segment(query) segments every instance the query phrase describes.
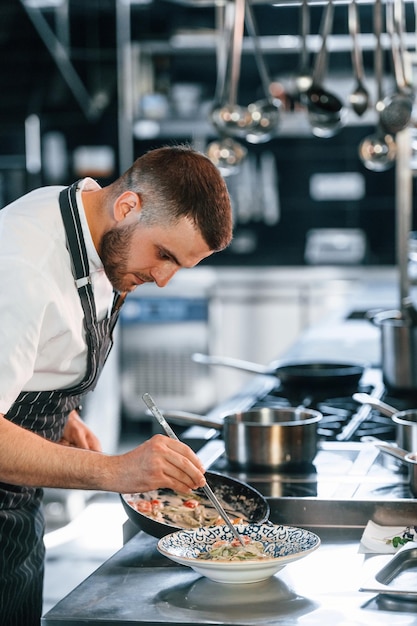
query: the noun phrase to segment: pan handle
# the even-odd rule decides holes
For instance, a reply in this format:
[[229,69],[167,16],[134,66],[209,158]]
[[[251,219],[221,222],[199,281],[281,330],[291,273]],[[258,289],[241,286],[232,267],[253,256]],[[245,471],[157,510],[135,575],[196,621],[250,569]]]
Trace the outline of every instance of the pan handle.
[[218,365],[238,369],[249,372],[258,374],[275,375],[275,371],[265,366],[244,360],[235,358],[222,356],[212,356],[199,353],[194,353],[192,356],[192,361],[209,365]]

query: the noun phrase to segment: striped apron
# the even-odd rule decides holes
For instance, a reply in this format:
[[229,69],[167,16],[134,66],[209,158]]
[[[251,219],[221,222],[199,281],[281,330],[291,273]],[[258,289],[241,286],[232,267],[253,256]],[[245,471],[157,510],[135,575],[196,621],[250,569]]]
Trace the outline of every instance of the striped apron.
[[[89,264],[76,202],[77,182],[60,193],[60,208],[66,232],[67,244],[72,261],[72,269],[84,313],[84,325],[88,350],[87,367],[84,379],[73,387],[60,390],[21,393],[6,415],[7,419],[50,440],[57,442],[61,439],[68,415],[73,409],[79,407],[83,396],[95,387],[100,373],[113,344],[112,333],[123,299],[122,295],[116,293],[111,315],[99,322],[97,320],[93,293],[89,277]],[[41,617],[44,567],[44,519],[42,511],[42,489],[0,483],[0,626],[39,626]]]

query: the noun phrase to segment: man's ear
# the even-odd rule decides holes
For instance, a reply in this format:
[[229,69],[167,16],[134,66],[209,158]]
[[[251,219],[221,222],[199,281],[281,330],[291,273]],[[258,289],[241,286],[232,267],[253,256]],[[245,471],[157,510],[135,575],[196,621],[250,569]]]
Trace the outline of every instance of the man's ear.
[[140,198],[138,194],[132,191],[124,191],[116,200],[114,206],[114,217],[117,222],[123,221],[125,219],[132,213],[136,214],[140,212],[141,208],[141,202]]

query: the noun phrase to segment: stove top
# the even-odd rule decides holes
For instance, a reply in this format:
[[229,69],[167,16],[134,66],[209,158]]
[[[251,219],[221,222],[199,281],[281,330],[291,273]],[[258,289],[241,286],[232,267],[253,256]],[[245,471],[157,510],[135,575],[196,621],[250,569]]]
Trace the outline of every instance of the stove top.
[[368,405],[362,405],[351,398],[355,392],[365,392],[382,400],[400,411],[417,405],[417,394],[402,394],[384,387],[380,369],[368,368],[354,388],[334,384],[319,388],[285,387],[274,376],[258,376],[246,389],[210,414],[217,417],[231,413],[262,407],[276,408],[294,406],[301,406],[318,410],[323,416],[318,432],[319,438],[318,451],[313,463],[303,465],[295,470],[263,471],[231,467],[224,453],[224,445],[217,432],[211,441],[206,444],[202,457],[213,459],[206,467],[238,479],[252,485],[267,497],[317,497],[327,499],[384,499],[391,500],[412,498],[406,467],[398,461],[381,453],[375,445],[377,441],[396,442],[396,430],[391,418],[382,415]]
[[325,386],[285,386],[274,376],[258,376],[247,388],[209,415],[217,417],[254,408],[266,407],[273,408],[296,406],[318,410],[323,415],[318,432],[320,439],[328,441],[361,441],[371,437],[384,441],[393,442],[396,438],[395,425],[390,417],[386,417],[368,405],[361,405],[352,398],[354,393],[363,392],[382,400],[400,411],[417,406],[417,393],[401,393],[387,388],[383,383],[381,371],[376,368],[367,368],[358,384],[352,385],[331,383]]
[[413,497],[409,485],[408,476],[400,462],[381,453],[373,442],[321,442],[314,461],[302,468],[298,467],[296,471],[261,471],[231,466],[224,453],[224,442],[219,438],[206,443],[204,451],[200,456],[203,461],[211,456],[214,462],[208,463],[210,471],[215,471],[250,484],[266,497],[315,497],[334,500],[386,500],[409,499]]

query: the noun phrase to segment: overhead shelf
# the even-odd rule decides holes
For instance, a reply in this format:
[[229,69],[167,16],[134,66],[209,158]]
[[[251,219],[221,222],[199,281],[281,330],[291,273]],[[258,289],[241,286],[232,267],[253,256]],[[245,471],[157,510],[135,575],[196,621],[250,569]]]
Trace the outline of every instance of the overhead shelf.
[[[194,31],[189,33],[177,33],[165,41],[152,40],[140,42],[140,49],[149,54],[187,54],[191,51],[196,54],[212,53],[216,48],[218,40],[215,30],[211,33]],[[264,35],[259,38],[261,50],[267,54],[293,54],[302,51],[302,38],[297,35]],[[329,53],[350,52],[352,48],[352,38],[348,35],[329,35],[327,42]],[[363,51],[373,51],[375,47],[375,35],[371,33],[363,33],[358,35],[358,43]],[[313,34],[306,37],[307,49],[311,52],[317,52],[321,45],[321,36]],[[404,33],[404,43],[406,48],[414,51],[416,47],[416,33]],[[244,37],[242,52],[254,54],[253,41],[248,37]],[[391,48],[391,41],[388,34],[383,33],[381,37],[382,47],[387,50]]]
[[[216,137],[218,133],[214,128],[208,119],[200,118],[193,119],[185,118],[170,118],[158,120],[139,118],[133,123],[132,132],[135,139],[140,140],[148,140],[158,138],[170,139],[197,138],[205,138]],[[308,119],[307,114],[302,112],[282,112],[281,119],[280,129],[277,137],[290,137],[311,136],[311,128]],[[346,125],[354,126],[360,126],[375,125],[377,121],[377,116],[372,108],[365,115],[359,118],[350,110],[346,110]]]
[[[172,3],[195,8],[202,7],[222,6],[227,4],[228,0],[170,0]],[[268,1],[264,0],[252,0],[252,3],[256,5],[274,6],[281,7],[299,6],[302,4],[301,0],[272,0]],[[318,6],[327,4],[327,0],[308,0],[308,4],[311,6]],[[357,0],[357,5],[374,5],[374,0]],[[348,5],[351,0],[333,0],[334,5]],[[407,3],[413,4],[414,0],[403,0]],[[130,0],[131,5],[135,4],[135,0]],[[381,0],[385,4],[387,0]]]

